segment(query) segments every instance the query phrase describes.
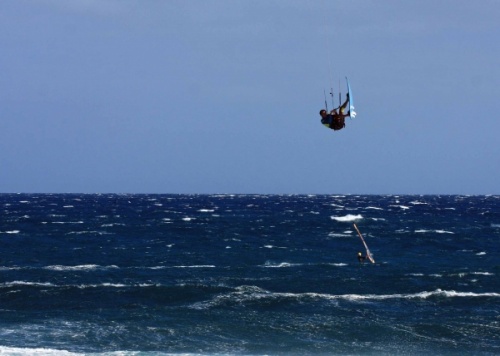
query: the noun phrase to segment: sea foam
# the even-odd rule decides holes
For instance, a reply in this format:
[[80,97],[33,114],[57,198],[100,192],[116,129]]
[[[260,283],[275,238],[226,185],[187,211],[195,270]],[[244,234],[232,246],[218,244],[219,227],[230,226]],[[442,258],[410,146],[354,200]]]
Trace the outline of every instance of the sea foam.
[[349,214],[348,215],[342,216],[331,216],[331,219],[340,222],[351,222],[363,219],[363,216],[358,214],[359,215],[355,215]]

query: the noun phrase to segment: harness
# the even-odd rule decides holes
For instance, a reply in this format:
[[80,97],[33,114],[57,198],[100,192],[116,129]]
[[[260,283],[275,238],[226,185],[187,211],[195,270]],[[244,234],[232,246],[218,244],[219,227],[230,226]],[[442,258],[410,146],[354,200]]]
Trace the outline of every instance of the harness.
[[345,126],[345,119],[344,117],[334,116],[330,114],[323,119],[322,117],[321,122],[322,124],[327,127],[334,130],[340,130],[344,128]]

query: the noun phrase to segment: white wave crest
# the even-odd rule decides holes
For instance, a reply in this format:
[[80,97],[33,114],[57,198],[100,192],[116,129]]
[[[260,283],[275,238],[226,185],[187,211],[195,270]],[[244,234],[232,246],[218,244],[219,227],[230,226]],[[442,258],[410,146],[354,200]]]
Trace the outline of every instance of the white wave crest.
[[60,221],[54,221],[56,222],[52,222],[52,224],[82,224],[85,222],[81,221],[68,222]]
[[12,282],[8,282],[1,284],[0,283],[0,287],[9,287],[26,286],[45,287],[55,287],[55,285],[50,283],[29,282],[27,281],[14,281]]
[[331,216],[331,219],[334,220],[341,222],[350,222],[359,220],[363,219],[363,216],[359,214],[357,215],[347,214],[349,215],[341,216]]
[[90,264],[88,265],[67,266],[59,265],[48,266],[43,269],[45,269],[55,271],[90,271],[97,270],[114,269],[118,269],[119,267],[115,265],[105,266],[103,266]]
[[427,203],[418,201],[413,201],[411,202],[410,203],[410,204],[417,205],[428,205]]
[[430,233],[447,234],[455,234],[454,232],[443,230],[432,230],[421,229],[413,231],[416,233]]
[[296,266],[300,266],[302,264],[295,264],[286,262],[283,262],[279,263],[267,263],[260,267],[269,268],[287,268]]
[[336,233],[332,232],[327,235],[330,237],[349,237],[352,236],[346,233]]
[[310,292],[306,293],[276,293],[268,291],[256,286],[239,286],[233,291],[229,293],[220,294],[210,301],[196,303],[190,307],[197,309],[202,309],[228,302],[233,303],[242,303],[260,300],[284,298],[299,301],[311,299],[319,299],[335,301],[342,300],[350,302],[370,302],[401,299],[406,300],[412,300],[417,299],[424,300],[435,297],[440,298],[482,298],[487,297],[500,298],[500,293],[482,293],[449,291],[445,291],[438,289],[434,291],[426,291],[410,294],[389,294],[385,295],[367,294],[363,295],[359,294],[350,294],[336,295]]
[[60,350],[44,348],[30,348],[12,347],[0,346],[0,354],[4,355],[23,355],[23,356],[27,355],[32,356],[30,355],[42,356],[61,355],[68,356],[79,355],[83,355],[81,354],[75,353],[64,350]]
[[402,205],[390,205],[390,207],[395,207],[400,208],[404,210],[406,210],[410,209],[410,207]]

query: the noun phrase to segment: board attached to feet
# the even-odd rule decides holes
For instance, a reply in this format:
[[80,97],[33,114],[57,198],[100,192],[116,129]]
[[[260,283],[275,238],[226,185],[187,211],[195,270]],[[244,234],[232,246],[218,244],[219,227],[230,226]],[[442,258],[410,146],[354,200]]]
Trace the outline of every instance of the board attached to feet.
[[348,78],[346,76],[347,90],[348,88],[349,106],[349,115],[351,118],[355,118],[356,114],[354,104],[352,92],[349,82]]

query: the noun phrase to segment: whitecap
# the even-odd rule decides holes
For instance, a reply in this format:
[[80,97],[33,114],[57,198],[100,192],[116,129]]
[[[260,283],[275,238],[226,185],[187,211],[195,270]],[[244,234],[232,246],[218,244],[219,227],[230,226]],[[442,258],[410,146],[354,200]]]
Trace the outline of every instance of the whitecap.
[[271,245],[265,245],[261,248],[266,248],[271,249],[275,248],[282,249],[287,249],[287,247],[282,247]]
[[339,208],[344,208],[345,206],[340,205],[336,204],[332,204],[334,203],[330,204],[331,206]]
[[411,202],[410,203],[410,204],[417,205],[428,205],[428,203],[417,201],[413,201]]
[[339,300],[345,300],[351,302],[362,302],[381,301],[399,299],[427,299],[433,297],[442,297],[451,298],[464,297],[468,298],[493,297],[500,297],[500,293],[479,293],[467,292],[445,291],[438,289],[434,291],[427,291],[410,294],[388,294],[384,295],[370,294],[350,294],[336,295],[312,292],[300,293],[271,292],[260,288],[256,286],[240,286],[228,294],[222,294],[215,297],[212,301],[208,302],[195,303],[191,308],[201,309],[205,309],[209,307],[218,305],[221,302],[230,301],[240,303],[250,301],[281,298],[285,298],[297,301],[313,299],[322,299],[334,301]]
[[410,207],[402,205],[390,205],[390,207],[396,207],[400,208],[404,210],[406,210],[410,209]]
[[332,232],[327,235],[330,237],[349,237],[351,236],[344,233],[334,233]]
[[431,233],[448,234],[455,234],[454,232],[443,230],[432,230],[421,229],[413,231],[416,233]]
[[477,275],[492,276],[496,275],[494,273],[486,272],[473,272],[470,274]]
[[475,255],[481,256],[482,255],[486,255],[486,252],[480,252]]
[[55,287],[55,285],[51,283],[28,282],[26,282],[28,281],[11,281],[13,282],[8,282],[1,284],[0,285],[1,286],[5,287],[22,286],[27,286],[46,287]]
[[110,235],[114,234],[109,232],[103,231],[92,230],[88,231],[72,231],[65,234],[72,235],[81,235],[86,234],[95,235],[93,234],[102,235]]
[[363,217],[362,215],[357,215],[347,214],[349,215],[341,216],[342,217],[335,216],[331,216],[330,218],[339,222],[349,222],[356,221],[364,218]]
[[266,262],[265,264],[260,266],[260,267],[267,268],[286,268],[298,266],[300,266],[303,264],[296,264],[287,262],[275,263],[270,262]]
[[54,224],[82,224],[85,222],[81,221],[69,222],[60,221],[51,222]]
[[19,234],[20,232],[20,230],[12,230],[3,232],[1,233],[12,234]]
[[61,350],[45,348],[28,348],[14,347],[0,346],[0,354],[11,355],[36,355],[41,356],[58,355],[71,356],[75,355],[75,356],[80,354],[70,352],[65,350]]
[[119,267],[115,265],[106,266],[102,266],[93,264],[92,264],[87,265],[67,266],[59,265],[55,265],[44,267],[44,269],[55,271],[89,271],[107,269],[118,269]]
[[399,294],[379,295],[375,295],[371,294],[363,295],[350,294],[346,295],[332,296],[334,298],[338,298],[345,299],[353,301],[362,300],[377,300],[400,299],[427,299],[431,297],[446,297],[450,298],[463,297],[500,297],[500,293],[479,293],[469,292],[445,291],[438,289],[434,291],[426,291],[417,293],[409,294]]

